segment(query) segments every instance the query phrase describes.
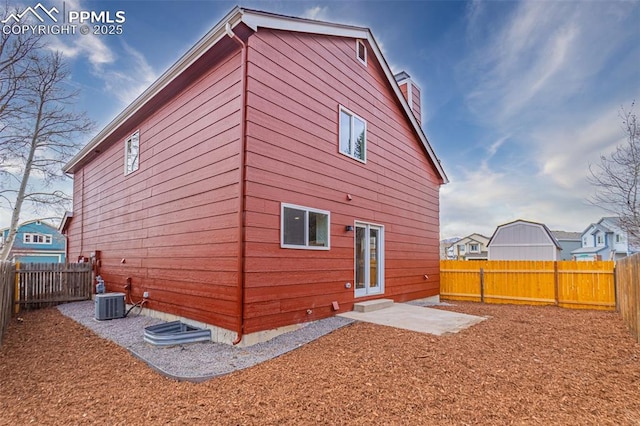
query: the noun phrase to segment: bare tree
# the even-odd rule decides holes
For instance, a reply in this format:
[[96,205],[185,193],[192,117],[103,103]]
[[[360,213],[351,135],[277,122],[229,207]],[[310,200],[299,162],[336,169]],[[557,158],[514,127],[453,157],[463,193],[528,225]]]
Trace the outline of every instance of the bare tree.
[[[20,112],[20,102],[17,102],[18,95],[27,78],[28,69],[28,56],[35,50],[41,47],[41,37],[29,32],[18,34],[7,34],[3,31],[0,35],[0,132],[8,119],[15,118]],[[12,13],[17,14],[21,12],[19,9],[11,10],[6,2],[0,13],[0,17],[3,21]]]
[[597,188],[590,202],[600,207],[615,214],[620,218],[620,225],[627,234],[631,245],[640,246],[640,128],[638,124],[637,115],[633,112],[634,102],[629,110],[621,109],[619,115],[626,138],[625,143],[618,145],[615,151],[608,156],[601,155],[599,164],[589,166],[591,175],[588,181]]
[[3,180],[0,202],[7,205],[13,210],[8,237],[0,253],[0,260],[7,259],[15,238],[21,212],[26,202],[36,207],[65,206],[72,198],[61,190],[53,188],[55,184],[66,177],[61,170],[62,166],[80,147],[78,135],[92,130],[92,123],[84,114],[75,112],[70,108],[77,93],[70,89],[67,69],[64,64],[60,53],[52,53],[36,46],[23,60],[22,66],[27,69],[24,78],[13,100],[20,112],[18,116],[8,117],[0,134],[0,157],[4,160],[0,165],[0,176]]

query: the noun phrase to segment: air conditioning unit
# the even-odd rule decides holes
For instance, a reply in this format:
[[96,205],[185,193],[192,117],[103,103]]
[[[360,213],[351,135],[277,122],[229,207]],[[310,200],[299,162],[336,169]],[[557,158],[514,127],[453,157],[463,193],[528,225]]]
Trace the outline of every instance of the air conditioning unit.
[[108,320],[112,319],[123,318],[125,314],[125,293],[105,293],[95,295],[95,320]]

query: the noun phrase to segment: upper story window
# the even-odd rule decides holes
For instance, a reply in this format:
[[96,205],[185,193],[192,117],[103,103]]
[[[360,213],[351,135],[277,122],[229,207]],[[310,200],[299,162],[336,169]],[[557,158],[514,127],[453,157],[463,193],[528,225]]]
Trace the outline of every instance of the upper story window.
[[124,147],[125,151],[124,174],[127,175],[139,169],[139,131],[137,131],[128,138],[125,141]]
[[615,237],[615,242],[618,243],[622,243],[624,240],[621,234],[616,234]]
[[282,203],[281,208],[281,248],[288,248],[326,250],[330,249],[330,213],[327,211],[294,205]]
[[469,252],[470,251],[472,253],[480,253],[479,244],[470,244]]
[[52,235],[48,234],[23,233],[23,242],[27,244],[52,244]]
[[340,108],[339,127],[339,146],[340,152],[357,160],[362,162],[366,162],[366,122],[356,115],[341,106]]
[[458,244],[458,252],[460,253],[464,253],[465,251],[465,246],[464,244],[460,244],[459,246]]
[[366,46],[362,40],[356,40],[356,52],[358,60],[366,66],[367,64],[367,51]]
[[602,234],[598,234],[596,237],[596,244],[599,245],[604,245],[604,235]]

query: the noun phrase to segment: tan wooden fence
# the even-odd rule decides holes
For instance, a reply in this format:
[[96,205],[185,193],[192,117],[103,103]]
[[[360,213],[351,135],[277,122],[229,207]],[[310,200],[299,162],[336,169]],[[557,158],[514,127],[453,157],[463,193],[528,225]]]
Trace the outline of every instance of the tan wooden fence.
[[635,255],[627,257],[617,262],[615,274],[616,278],[617,292],[617,308],[631,332],[640,344],[640,253]]
[[12,310],[14,303],[15,275],[15,265],[10,262],[0,262],[0,345],[12,314]]
[[22,263],[17,265],[16,270],[17,289],[16,302],[20,308],[30,309],[47,307],[66,302],[89,300],[92,294],[92,268],[90,263],[72,263],[68,264],[60,263]]
[[533,304],[534,305],[553,304],[563,307],[577,309],[589,309],[616,310],[616,302],[614,272],[614,261],[583,262],[567,261],[473,261],[443,260],[440,263],[441,282],[440,295],[442,299],[479,301],[491,303]]

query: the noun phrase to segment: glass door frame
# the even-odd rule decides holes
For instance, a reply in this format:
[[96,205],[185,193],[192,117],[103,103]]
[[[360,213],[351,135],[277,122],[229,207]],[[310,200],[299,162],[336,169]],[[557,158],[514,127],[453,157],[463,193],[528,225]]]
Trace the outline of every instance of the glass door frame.
[[[384,276],[385,266],[385,256],[384,225],[360,221],[355,221],[354,225],[354,297],[363,297],[375,295],[384,294],[385,286]],[[357,278],[358,258],[357,232],[358,228],[365,229],[364,265],[364,288],[358,288]],[[370,287],[371,281],[370,277],[371,271],[371,243],[370,236],[372,229],[377,230],[379,239],[377,249],[376,267],[378,287]]]

